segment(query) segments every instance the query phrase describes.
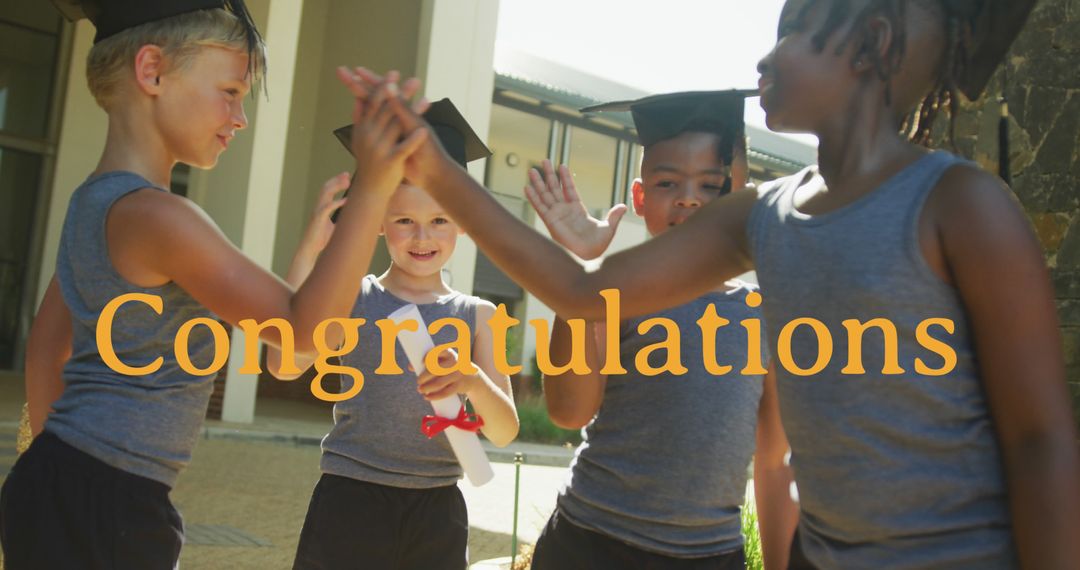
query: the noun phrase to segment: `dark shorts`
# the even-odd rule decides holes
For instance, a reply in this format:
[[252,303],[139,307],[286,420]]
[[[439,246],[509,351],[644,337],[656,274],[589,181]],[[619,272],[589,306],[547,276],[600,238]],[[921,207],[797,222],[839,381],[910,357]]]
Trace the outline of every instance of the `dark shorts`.
[[639,549],[616,539],[580,527],[571,523],[556,510],[539,538],[533,555],[532,570],[594,570],[599,569],[656,570],[745,570],[745,557],[742,549],[714,556],[702,558],[675,558]]
[[169,487],[165,484],[117,469],[63,442],[46,431],[36,438],[28,450],[17,460],[0,491],[0,536],[7,570],[67,569],[154,570],[175,569],[183,540],[183,521],[169,500]]
[[314,490],[301,534],[293,570],[335,570],[358,569],[403,570],[463,570],[467,567],[468,519],[464,498],[456,485],[429,489],[409,489],[380,485],[323,473]]
[[796,530],[792,540],[789,559],[788,570],[818,570],[805,556],[802,550],[798,530]]

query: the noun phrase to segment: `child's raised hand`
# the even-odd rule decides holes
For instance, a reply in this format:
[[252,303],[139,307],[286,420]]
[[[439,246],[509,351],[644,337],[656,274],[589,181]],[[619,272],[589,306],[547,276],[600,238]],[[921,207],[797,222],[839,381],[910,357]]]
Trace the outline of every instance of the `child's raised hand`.
[[[467,394],[483,384],[484,380],[477,374],[464,374],[456,370],[446,375],[437,376],[429,370],[417,377],[418,391],[426,400],[431,401],[442,399],[458,394]],[[458,363],[458,356],[452,349],[444,349],[438,356],[438,365],[444,369],[456,368]],[[478,369],[474,364],[473,369]]]
[[[407,159],[405,176],[411,183],[424,188],[430,187],[425,181],[429,176],[438,176],[437,172],[440,167],[456,167],[457,165],[443,150],[437,138],[430,132],[426,141]],[[427,99],[421,98],[410,104],[409,102],[419,90],[419,81],[412,79],[403,84],[399,95],[392,102],[398,120],[402,128],[403,134],[408,134],[420,129],[429,130],[429,125],[420,117],[430,107]],[[339,70],[339,76],[347,77],[350,88],[359,100],[370,100],[378,85],[400,76],[396,71],[390,71],[384,78],[362,67],[358,67],[353,70]]]
[[582,259],[593,259],[602,255],[611,242],[620,221],[628,208],[622,204],[615,205],[608,213],[604,221],[591,216],[578,195],[570,171],[565,165],[561,166],[557,177],[550,161],[543,160],[543,174],[534,169],[529,170],[529,183],[524,189],[526,196],[547,227],[554,240]]
[[[372,96],[379,85],[390,80],[397,81],[401,75],[396,71],[390,71],[385,78],[363,67],[349,68],[341,66],[337,69],[338,77],[350,90],[357,99],[357,106],[353,113],[362,113],[365,102]],[[421,85],[420,80],[414,77],[408,79],[400,85],[400,97],[405,101],[413,100],[411,107],[412,112],[417,115],[422,115],[431,104],[425,97],[413,98],[419,93]]]
[[354,181],[360,191],[375,191],[391,193],[403,180],[406,159],[420,148],[429,135],[428,129],[414,129],[407,133],[396,116],[394,104],[398,101],[400,91],[396,83],[397,73],[390,73],[384,82],[370,90],[350,87],[355,93],[362,92],[363,98],[358,95],[354,111],[354,118],[350,149],[357,162],[357,175]]
[[345,172],[328,179],[324,184],[319,194],[318,200],[301,242],[300,249],[310,254],[317,255],[326,247],[333,233],[335,225],[331,220],[332,214],[346,203],[347,197],[335,198],[339,193],[347,189],[351,183],[349,173]]

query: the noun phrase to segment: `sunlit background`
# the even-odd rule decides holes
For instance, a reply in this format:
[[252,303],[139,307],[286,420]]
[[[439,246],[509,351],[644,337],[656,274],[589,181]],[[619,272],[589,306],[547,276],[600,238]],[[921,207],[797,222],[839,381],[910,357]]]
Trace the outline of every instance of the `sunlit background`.
[[[496,50],[496,60],[514,52],[523,52],[649,93],[707,89],[750,88],[757,86],[756,64],[774,45],[778,19],[784,2],[780,0],[502,0],[499,9]],[[764,116],[756,98],[747,102],[747,123],[764,128]],[[815,145],[816,137],[809,135],[784,135]]]

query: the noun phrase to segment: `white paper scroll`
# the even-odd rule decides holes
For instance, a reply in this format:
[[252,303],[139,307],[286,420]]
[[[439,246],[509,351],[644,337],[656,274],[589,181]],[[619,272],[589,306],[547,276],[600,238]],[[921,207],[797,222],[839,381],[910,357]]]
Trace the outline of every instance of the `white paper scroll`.
[[[461,465],[469,481],[475,486],[482,486],[491,480],[494,474],[485,452],[476,434],[450,425],[444,432],[458,461]],[[425,357],[434,347],[434,343],[427,331],[427,327],[416,305],[409,304],[395,311],[386,317],[398,324],[411,319],[418,324],[418,331],[400,331],[396,337],[417,375],[422,374],[426,369],[424,361]],[[461,400],[456,395],[431,402],[437,416],[450,419],[456,418],[461,408]]]

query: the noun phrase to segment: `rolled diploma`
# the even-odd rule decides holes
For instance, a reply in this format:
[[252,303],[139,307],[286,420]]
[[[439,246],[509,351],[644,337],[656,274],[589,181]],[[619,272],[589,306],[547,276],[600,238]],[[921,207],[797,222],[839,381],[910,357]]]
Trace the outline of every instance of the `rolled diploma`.
[[[450,425],[444,432],[458,461],[472,485],[479,487],[490,481],[494,474],[486,454],[476,434]],[[426,370],[425,357],[434,347],[433,340],[427,331],[427,327],[416,305],[409,304],[391,313],[387,318],[398,324],[408,320],[414,320],[418,326],[418,331],[400,331],[397,337],[413,369],[418,376]],[[462,405],[459,397],[456,395],[431,402],[437,416],[450,419],[456,418]]]

